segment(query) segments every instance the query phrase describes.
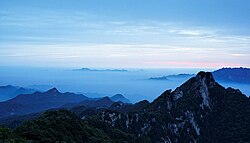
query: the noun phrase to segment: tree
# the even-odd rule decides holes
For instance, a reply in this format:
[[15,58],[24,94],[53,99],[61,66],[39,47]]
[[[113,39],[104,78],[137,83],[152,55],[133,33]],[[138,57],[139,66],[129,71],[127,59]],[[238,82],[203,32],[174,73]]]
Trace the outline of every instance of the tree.
[[13,136],[13,134],[11,130],[7,128],[3,127],[0,127],[0,141],[1,143],[5,143],[10,142]]

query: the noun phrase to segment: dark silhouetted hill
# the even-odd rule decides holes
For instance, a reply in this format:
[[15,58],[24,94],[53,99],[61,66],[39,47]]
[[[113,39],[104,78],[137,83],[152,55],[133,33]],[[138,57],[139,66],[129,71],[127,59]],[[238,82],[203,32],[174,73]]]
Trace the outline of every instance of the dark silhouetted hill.
[[221,81],[231,82],[242,83],[246,83],[250,84],[250,69],[248,68],[223,68],[218,70],[217,70],[212,73],[215,79]]
[[30,94],[35,92],[37,91],[33,89],[29,89],[16,86],[8,85],[6,86],[0,86],[0,102],[6,101],[15,97],[20,94]]
[[32,94],[21,94],[12,99],[9,100],[4,102],[0,102],[0,116],[1,118],[6,116],[19,115],[27,114],[31,113],[38,112],[53,108],[57,108],[67,103],[74,103],[82,101],[88,99],[86,96],[80,94],[68,93],[70,92],[63,93],[59,92],[56,88],[52,88],[54,89],[51,89],[46,92],[36,92]]

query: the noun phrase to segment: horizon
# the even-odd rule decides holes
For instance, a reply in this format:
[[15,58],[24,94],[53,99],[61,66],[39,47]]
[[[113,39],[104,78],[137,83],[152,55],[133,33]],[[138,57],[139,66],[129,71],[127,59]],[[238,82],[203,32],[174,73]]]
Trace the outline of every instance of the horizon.
[[19,142],[72,142],[76,143],[89,142],[169,142],[178,143],[185,142],[196,143],[205,142],[209,143],[224,142],[250,142],[250,79],[250,0],[115,0],[0,0],[0,143]]
[[200,2],[196,0],[188,1],[183,0],[179,1],[165,1],[161,0],[156,2],[151,0],[146,1],[138,0],[117,1],[113,0],[105,1],[99,0],[85,1],[75,0],[71,1],[63,0],[45,1],[21,0],[10,0],[8,1],[0,1],[0,17],[1,21],[0,26],[0,52],[0,66],[45,67],[90,67],[103,68],[107,67],[116,68],[210,68],[233,67],[250,67],[250,56],[249,52],[250,42],[250,31],[249,29],[250,21],[248,17],[250,10],[248,6],[250,2],[243,0],[235,2],[230,0]]
[[[14,67],[10,68],[4,67],[0,67],[0,85],[10,85],[33,89],[37,90],[46,91],[54,87],[55,87],[62,92],[66,92],[81,93],[89,97],[111,96],[119,93],[123,95],[129,99],[134,103],[138,101],[146,99],[152,101],[157,97],[163,93],[166,89],[170,89],[174,90],[185,82],[192,77],[201,71],[212,72],[218,69],[214,69],[178,68],[149,69],[125,69],[129,72],[105,71],[105,69],[110,69],[110,68],[90,68],[90,69],[94,69],[89,71],[83,70],[83,71],[75,69],[82,69],[80,68],[59,68],[51,67],[53,68],[43,67]],[[224,87],[232,87],[241,90],[245,95],[250,96],[249,82],[239,81],[236,79],[241,79],[241,77],[236,78],[235,75],[237,72],[232,73],[232,75],[223,73],[229,77],[229,78],[221,79],[217,75],[218,80],[215,80]],[[176,77],[163,78],[170,75],[175,75]],[[235,80],[231,81],[229,76],[233,76]],[[183,77],[177,75],[182,74],[188,74]],[[246,81],[248,81],[248,76],[246,75]],[[111,68],[112,70],[117,68]]]

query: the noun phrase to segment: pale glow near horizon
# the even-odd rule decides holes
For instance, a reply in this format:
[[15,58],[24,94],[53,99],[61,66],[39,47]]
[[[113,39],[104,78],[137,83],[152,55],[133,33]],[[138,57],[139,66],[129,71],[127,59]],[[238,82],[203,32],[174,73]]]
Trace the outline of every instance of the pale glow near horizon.
[[[85,6],[85,1],[78,1],[75,3],[68,1],[49,1],[45,4],[43,3],[24,0],[23,3],[0,2],[0,33],[0,66],[14,66],[71,67],[103,67],[126,68],[164,68],[173,67],[196,68],[241,67],[250,67],[250,34],[247,16],[247,4],[242,3],[233,9],[229,6],[235,3],[229,2],[221,7],[215,2],[204,4],[192,1],[197,7],[185,6],[191,13],[186,12],[182,7],[181,2],[162,1],[158,3],[154,1],[149,1],[138,7],[142,12],[122,6],[132,3],[140,3],[137,1],[115,2],[109,5],[98,5],[97,1],[88,2],[92,7]],[[206,11],[207,4],[213,5],[217,11]],[[171,7],[180,11],[185,16],[181,16],[171,11]],[[226,12],[221,14],[219,8],[223,8]],[[150,5],[155,6],[155,9],[147,9]],[[161,6],[170,2],[169,6]],[[204,9],[196,9],[201,6]],[[210,17],[204,20],[204,16]],[[59,2],[62,7],[58,6]],[[96,11],[97,8],[101,12]],[[202,15],[198,15],[199,11]]]

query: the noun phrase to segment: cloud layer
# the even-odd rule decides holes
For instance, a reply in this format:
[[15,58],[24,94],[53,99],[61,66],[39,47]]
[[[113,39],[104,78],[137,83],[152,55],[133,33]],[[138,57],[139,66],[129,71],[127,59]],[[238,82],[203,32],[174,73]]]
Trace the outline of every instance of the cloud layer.
[[198,26],[192,23],[172,21],[139,20],[118,19],[101,15],[96,15],[81,11],[67,11],[35,10],[34,12],[26,11],[2,11],[0,13],[0,31],[2,34],[0,36],[0,65],[19,65],[50,66],[68,66],[72,67],[79,66],[85,66],[108,67],[112,66],[119,67],[161,67],[210,67],[233,66],[250,66],[250,56],[249,52],[250,42],[250,35],[244,34],[236,34],[232,30],[225,28],[220,28],[213,26]]

